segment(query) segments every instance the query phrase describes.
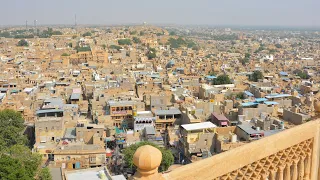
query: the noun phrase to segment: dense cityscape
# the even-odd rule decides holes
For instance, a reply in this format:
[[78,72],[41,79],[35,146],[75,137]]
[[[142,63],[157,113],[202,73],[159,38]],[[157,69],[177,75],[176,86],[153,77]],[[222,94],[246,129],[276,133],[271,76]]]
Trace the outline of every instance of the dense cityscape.
[[8,25],[0,27],[0,180],[76,180],[80,179],[97,180],[101,179],[116,180],[132,179],[137,180],[194,180],[214,179],[219,180],[251,179],[256,180],[320,180],[320,174],[320,65],[320,30],[316,28],[186,25],[155,24],[144,22],[127,25],[86,25],[78,23],[76,14],[73,25],[44,25],[37,20],[26,21],[24,25]]

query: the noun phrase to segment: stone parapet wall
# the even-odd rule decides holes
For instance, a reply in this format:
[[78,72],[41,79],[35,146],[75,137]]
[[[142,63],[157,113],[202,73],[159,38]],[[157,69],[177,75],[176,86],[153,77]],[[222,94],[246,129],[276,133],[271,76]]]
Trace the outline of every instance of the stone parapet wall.
[[231,150],[214,156],[176,169],[170,172],[162,174],[162,177],[169,180],[186,180],[190,179],[194,180],[225,179],[281,179],[297,179],[316,180],[320,179],[319,169],[320,165],[320,121],[318,120],[300,125],[282,132]]

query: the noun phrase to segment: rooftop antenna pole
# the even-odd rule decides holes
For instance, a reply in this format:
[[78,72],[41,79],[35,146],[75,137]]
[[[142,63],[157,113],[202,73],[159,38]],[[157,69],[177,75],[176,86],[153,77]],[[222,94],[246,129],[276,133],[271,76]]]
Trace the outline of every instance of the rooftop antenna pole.
[[26,30],[28,30],[28,21],[26,19]]

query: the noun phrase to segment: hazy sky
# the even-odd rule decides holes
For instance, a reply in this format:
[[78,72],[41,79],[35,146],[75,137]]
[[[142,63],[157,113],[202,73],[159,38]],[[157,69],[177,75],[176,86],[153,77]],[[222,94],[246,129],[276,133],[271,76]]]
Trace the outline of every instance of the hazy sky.
[[156,24],[178,24],[233,25],[255,25],[292,26],[312,26],[310,27],[320,26],[320,0],[49,0],[1,0],[0,21],[0,25],[11,25],[24,24],[27,19],[31,25],[34,19],[38,19],[38,24],[74,24],[74,14],[77,14],[78,24],[114,24],[139,23],[146,22]]

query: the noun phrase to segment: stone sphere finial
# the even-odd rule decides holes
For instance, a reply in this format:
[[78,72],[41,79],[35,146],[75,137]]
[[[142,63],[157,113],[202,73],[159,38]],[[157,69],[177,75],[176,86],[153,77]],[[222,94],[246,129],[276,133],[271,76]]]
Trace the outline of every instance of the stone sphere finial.
[[162,179],[162,177],[158,172],[158,167],[160,166],[162,158],[162,154],[160,150],[152,146],[148,145],[144,145],[144,146],[139,147],[134,154],[133,158],[133,162],[136,167],[137,165],[137,172],[134,176],[134,178],[143,179],[153,179],[157,180],[158,179]]

